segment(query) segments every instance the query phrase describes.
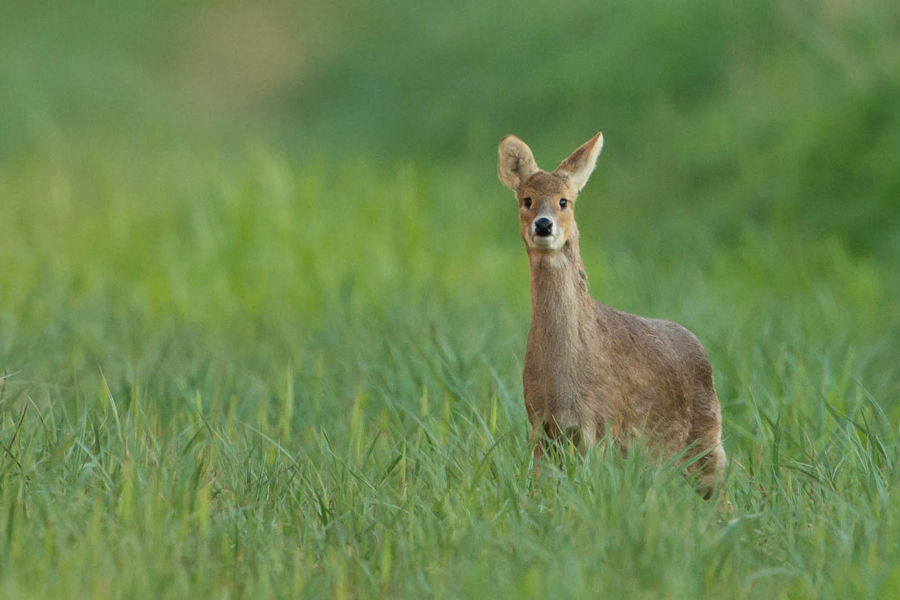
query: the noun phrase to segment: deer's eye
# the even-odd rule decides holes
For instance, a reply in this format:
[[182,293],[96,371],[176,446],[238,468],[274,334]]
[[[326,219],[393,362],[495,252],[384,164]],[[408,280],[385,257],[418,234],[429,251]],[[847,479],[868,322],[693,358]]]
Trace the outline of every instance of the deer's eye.
[[568,200],[565,198],[561,198],[559,201],[559,205],[560,209],[564,209],[566,208],[568,204]]
[[526,210],[531,208],[532,204],[532,199],[529,197],[527,197],[523,199],[523,206]]

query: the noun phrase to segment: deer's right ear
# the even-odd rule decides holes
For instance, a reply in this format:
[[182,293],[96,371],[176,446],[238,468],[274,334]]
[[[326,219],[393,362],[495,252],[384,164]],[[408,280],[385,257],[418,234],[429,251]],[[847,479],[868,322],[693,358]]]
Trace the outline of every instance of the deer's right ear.
[[577,191],[583,189],[595,167],[598,158],[603,146],[603,137],[602,132],[598,132],[594,137],[578,148],[566,159],[559,166],[555,172],[565,176],[574,184]]
[[535,173],[538,169],[531,150],[522,140],[513,135],[508,135],[501,140],[498,151],[499,158],[498,169],[499,178],[503,184],[511,190],[516,191],[531,175]]

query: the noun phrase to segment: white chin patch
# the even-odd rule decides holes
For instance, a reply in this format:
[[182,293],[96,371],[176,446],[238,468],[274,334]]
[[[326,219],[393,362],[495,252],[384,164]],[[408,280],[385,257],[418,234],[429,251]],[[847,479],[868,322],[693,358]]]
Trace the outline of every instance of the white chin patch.
[[552,236],[543,237],[535,236],[529,236],[532,247],[539,250],[556,250],[560,246],[559,241],[561,237],[554,235]]

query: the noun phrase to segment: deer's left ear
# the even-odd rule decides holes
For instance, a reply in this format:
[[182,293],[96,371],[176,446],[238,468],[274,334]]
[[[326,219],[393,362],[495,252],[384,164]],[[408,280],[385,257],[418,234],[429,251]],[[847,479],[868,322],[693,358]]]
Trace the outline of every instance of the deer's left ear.
[[498,150],[498,174],[502,183],[511,190],[515,191],[539,169],[534,159],[532,152],[525,142],[513,135],[508,135],[501,140]]
[[575,150],[572,154],[561,163],[555,172],[565,176],[572,182],[578,191],[584,187],[595,167],[598,158],[603,146],[603,136],[601,131],[588,141]]

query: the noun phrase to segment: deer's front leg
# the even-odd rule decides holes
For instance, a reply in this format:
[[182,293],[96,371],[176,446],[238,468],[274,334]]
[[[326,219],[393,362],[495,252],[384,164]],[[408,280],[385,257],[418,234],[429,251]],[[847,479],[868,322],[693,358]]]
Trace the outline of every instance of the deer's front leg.
[[536,480],[539,476],[540,472],[540,462],[545,452],[545,446],[547,441],[543,433],[543,427],[539,424],[532,424],[530,439],[533,446],[533,475]]

